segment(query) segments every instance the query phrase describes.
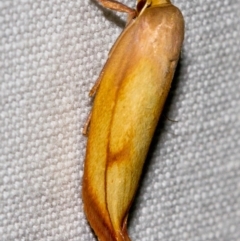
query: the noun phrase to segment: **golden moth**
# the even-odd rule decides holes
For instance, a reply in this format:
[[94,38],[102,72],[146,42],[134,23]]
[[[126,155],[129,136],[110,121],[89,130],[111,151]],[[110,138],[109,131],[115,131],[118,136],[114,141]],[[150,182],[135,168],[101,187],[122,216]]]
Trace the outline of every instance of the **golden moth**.
[[[184,21],[180,10],[171,4],[170,0],[138,0],[136,9],[132,9],[119,2],[111,0],[98,0],[104,7],[128,13],[128,23],[125,29],[117,40],[110,52],[109,57],[95,85],[89,95],[95,95],[92,111],[89,120],[90,124],[88,134],[88,138],[84,170],[82,195],[84,204],[84,209],[88,220],[100,241],[125,241],[130,240],[127,233],[127,223],[128,213],[136,191],[146,156],[165,101],[168,94],[179,57],[184,36]],[[88,122],[85,131],[87,130]]]

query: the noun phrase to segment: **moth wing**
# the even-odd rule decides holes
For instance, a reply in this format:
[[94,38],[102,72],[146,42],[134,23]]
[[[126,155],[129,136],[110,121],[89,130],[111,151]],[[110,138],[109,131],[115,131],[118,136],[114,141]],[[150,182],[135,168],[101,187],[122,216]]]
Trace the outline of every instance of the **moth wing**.
[[83,184],[83,191],[84,207],[89,220],[100,240],[118,240],[115,238],[124,236],[128,241],[125,223],[128,211],[133,200],[149,146],[171,83],[178,58],[183,37],[181,33],[183,26],[182,15],[178,9],[170,5],[168,9],[159,12],[158,8],[147,9],[143,15],[132,22],[118,39],[111,52],[110,57],[103,69],[101,82],[94,101],[87,148]]

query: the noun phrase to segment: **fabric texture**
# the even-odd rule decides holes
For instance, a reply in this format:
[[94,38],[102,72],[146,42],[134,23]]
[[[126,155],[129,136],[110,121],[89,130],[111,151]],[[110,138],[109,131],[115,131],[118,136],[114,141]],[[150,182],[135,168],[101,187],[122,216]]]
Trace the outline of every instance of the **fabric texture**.
[[[124,27],[126,15],[101,8],[94,0],[54,0],[50,1],[16,0],[8,1],[2,0],[0,4],[0,203],[0,241],[86,241],[97,240],[85,218],[81,197],[81,181],[83,172],[86,138],[80,133],[90,110],[92,102],[88,96],[88,92],[96,80],[107,57],[108,51]],[[197,1],[175,0],[172,2],[181,9],[185,19],[185,39],[179,64],[170,93],[147,159],[139,189],[129,217],[129,234],[133,241],[214,241],[240,241],[240,46],[240,0],[217,0]],[[125,4],[134,8],[135,0],[124,0]]]

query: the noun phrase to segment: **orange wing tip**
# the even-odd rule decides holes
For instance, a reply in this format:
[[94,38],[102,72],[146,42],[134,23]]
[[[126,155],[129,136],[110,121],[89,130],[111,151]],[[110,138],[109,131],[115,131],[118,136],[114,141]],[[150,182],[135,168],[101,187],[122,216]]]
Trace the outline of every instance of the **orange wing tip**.
[[[109,219],[109,216],[104,216],[101,211],[99,207],[100,206],[96,197],[96,196],[89,191],[90,189],[87,180],[84,180],[83,185],[83,189],[82,194],[84,205],[84,210],[88,220],[95,233],[100,241],[131,241],[131,240],[128,235],[126,227],[126,222],[124,222],[123,227],[121,231],[117,230],[114,230]],[[94,178],[95,177],[90,177],[90,179]]]

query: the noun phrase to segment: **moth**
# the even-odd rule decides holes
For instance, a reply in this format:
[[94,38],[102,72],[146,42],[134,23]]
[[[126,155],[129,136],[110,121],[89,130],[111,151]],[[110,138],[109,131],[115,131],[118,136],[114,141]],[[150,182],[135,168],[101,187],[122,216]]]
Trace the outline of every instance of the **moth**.
[[84,170],[82,194],[86,216],[99,241],[125,241],[130,240],[127,231],[127,220],[130,207],[137,189],[143,166],[151,141],[170,88],[180,54],[184,36],[184,22],[183,17],[179,9],[171,4],[170,0],[137,0],[136,9],[132,9],[122,3],[112,0],[96,0],[103,6],[111,9],[128,13],[128,21],[126,27],[121,34],[112,48],[98,80],[90,92],[90,95],[95,97],[89,120],[85,128],[88,136]]

